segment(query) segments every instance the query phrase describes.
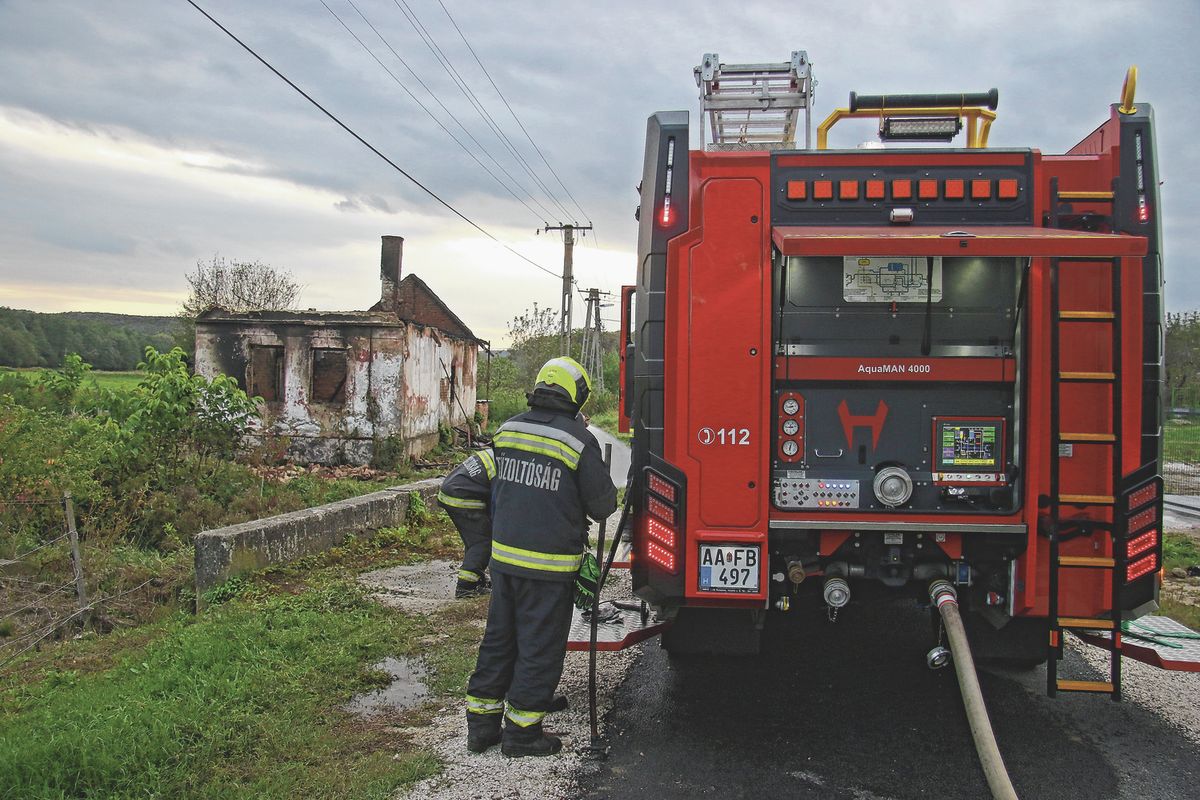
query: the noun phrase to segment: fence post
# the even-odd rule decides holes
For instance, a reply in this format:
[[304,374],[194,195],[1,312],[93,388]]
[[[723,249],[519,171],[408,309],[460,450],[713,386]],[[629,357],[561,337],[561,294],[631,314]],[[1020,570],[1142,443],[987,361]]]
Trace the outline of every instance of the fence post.
[[63,497],[64,512],[67,521],[78,604],[81,611],[87,607],[87,599],[78,533],[77,531],[72,499],[70,491],[65,491]]

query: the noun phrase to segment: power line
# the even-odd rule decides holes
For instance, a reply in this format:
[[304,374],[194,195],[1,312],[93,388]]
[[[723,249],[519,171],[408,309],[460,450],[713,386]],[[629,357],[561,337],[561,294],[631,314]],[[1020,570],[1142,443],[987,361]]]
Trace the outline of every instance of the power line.
[[504,133],[455,67],[452,62],[425,27],[406,0],[392,0],[441,65],[481,118],[529,175],[564,215],[564,219],[569,219],[572,215],[550,189],[536,174],[508,136]]
[[[449,136],[486,172],[504,189],[526,208],[535,218],[540,215],[496,175],[460,140],[429,109],[378,57],[324,0],[319,0],[325,8],[392,79]],[[352,1],[348,0],[350,4],[409,72],[459,126],[492,160],[533,202],[538,203],[524,187],[517,183],[486,149],[479,143],[453,114],[440,101],[375,28]],[[544,214],[549,216],[549,210],[542,207]]]
[[371,144],[282,73],[202,8],[193,0],[185,0],[229,37],[335,123],[381,159],[441,205],[489,239],[499,244],[511,253],[538,269],[561,280],[560,275],[534,261],[503,242],[457,209],[401,167]]
[[520,129],[563,190],[590,225],[591,218],[571,193],[547,159],[543,152],[533,139],[495,82],[461,29],[442,1],[438,0],[439,4],[471,54],[510,113]]

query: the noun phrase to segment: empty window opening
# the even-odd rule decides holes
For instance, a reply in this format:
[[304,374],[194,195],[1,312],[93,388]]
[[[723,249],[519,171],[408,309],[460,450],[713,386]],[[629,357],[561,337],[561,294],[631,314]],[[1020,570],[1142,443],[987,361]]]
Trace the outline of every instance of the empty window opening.
[[348,363],[347,352],[343,349],[313,348],[312,355],[311,390],[310,394],[311,402],[334,405],[343,405],[345,401],[345,388],[348,372]]
[[258,396],[269,402],[282,401],[284,390],[284,351],[282,346],[252,345],[250,349],[250,359],[247,370],[246,385],[251,396]]

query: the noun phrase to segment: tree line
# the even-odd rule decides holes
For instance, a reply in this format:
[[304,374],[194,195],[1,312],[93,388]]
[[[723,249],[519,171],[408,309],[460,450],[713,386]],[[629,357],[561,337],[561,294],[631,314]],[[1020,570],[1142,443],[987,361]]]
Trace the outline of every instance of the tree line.
[[178,320],[173,317],[155,317],[77,312],[51,314],[0,307],[0,366],[15,367],[53,367],[62,363],[67,354],[75,353],[99,370],[136,370],[148,346],[164,352],[170,351],[177,343]]

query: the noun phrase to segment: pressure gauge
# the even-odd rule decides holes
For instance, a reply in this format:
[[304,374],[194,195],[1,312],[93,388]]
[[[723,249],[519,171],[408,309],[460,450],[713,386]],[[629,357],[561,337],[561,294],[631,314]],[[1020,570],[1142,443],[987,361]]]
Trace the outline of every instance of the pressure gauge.
[[783,424],[782,428],[784,433],[789,436],[793,436],[799,431],[799,425],[797,421],[793,419],[788,419]]
[[785,456],[792,457],[796,455],[799,449],[796,441],[792,440],[786,440],[782,446],[782,451]]
[[793,415],[797,413],[799,409],[799,402],[794,398],[787,398],[782,405],[783,412],[788,415]]

